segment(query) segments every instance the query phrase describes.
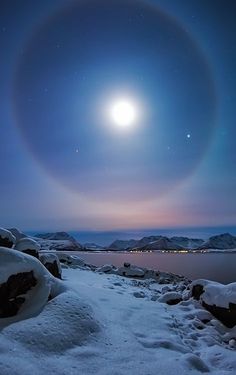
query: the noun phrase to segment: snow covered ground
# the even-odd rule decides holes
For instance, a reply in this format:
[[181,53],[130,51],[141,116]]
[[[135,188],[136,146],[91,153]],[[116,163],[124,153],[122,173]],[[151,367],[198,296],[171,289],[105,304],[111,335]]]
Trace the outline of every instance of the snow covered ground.
[[56,281],[62,290],[54,299],[50,300],[38,315],[4,327],[0,334],[0,375],[49,375],[53,374],[64,375],[92,374],[103,375],[173,375],[195,375],[208,372],[213,375],[236,375],[236,327],[230,329],[225,327],[208,312],[202,308],[199,302],[185,297],[182,302],[172,306],[165,303],[169,298],[180,297],[184,287],[183,283],[159,284],[150,279],[140,280],[78,268],[63,268],[63,281]]

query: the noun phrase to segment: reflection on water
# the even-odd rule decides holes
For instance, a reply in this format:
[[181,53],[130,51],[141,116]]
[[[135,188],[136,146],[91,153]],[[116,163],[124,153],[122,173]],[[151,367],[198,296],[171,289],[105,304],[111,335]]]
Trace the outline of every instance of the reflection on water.
[[121,266],[125,262],[129,262],[136,265],[183,275],[191,279],[204,278],[224,283],[236,282],[236,254],[217,254],[213,253],[209,254],[196,254],[156,253],[140,253],[136,254],[124,253],[89,253],[75,252],[88,262],[96,265],[111,264],[117,266]]

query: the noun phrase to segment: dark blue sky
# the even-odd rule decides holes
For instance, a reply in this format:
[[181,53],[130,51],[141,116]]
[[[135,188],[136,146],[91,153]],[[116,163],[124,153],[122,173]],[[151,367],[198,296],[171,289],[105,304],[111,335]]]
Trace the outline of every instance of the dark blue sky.
[[[236,28],[235,24],[236,6],[234,1],[181,0],[129,1],[125,0],[51,1],[1,1],[0,24],[1,59],[0,64],[0,98],[1,142],[0,155],[2,176],[0,185],[1,225],[16,226],[26,229],[108,229],[202,226],[231,226],[236,224],[236,153],[235,146]],[[128,131],[118,128],[108,115],[108,108],[119,98],[127,98],[136,104],[138,112],[137,119]]]

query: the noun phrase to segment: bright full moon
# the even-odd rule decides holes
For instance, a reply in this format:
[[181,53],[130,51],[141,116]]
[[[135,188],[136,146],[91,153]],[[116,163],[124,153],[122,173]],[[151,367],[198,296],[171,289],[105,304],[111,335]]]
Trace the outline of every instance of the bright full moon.
[[124,127],[129,126],[133,124],[137,117],[137,110],[134,104],[130,101],[128,100],[123,99],[116,101],[112,104],[110,112],[111,117],[115,124]]

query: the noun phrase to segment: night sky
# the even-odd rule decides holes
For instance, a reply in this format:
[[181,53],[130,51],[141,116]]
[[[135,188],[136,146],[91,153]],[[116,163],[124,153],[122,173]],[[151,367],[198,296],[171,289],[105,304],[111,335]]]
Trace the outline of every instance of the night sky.
[[[17,226],[25,230],[104,230],[177,227],[236,226],[236,104],[236,2],[232,0],[93,0],[69,1],[63,0],[47,1],[7,0],[0,2],[0,112],[1,146],[0,221],[2,226]],[[127,126],[120,126],[111,114],[114,107],[119,101],[125,101],[135,112],[133,121]]]

